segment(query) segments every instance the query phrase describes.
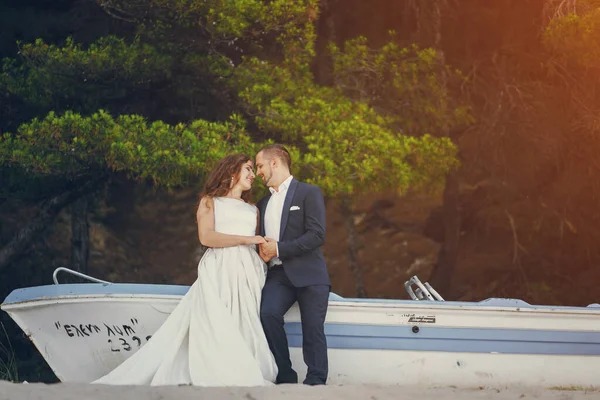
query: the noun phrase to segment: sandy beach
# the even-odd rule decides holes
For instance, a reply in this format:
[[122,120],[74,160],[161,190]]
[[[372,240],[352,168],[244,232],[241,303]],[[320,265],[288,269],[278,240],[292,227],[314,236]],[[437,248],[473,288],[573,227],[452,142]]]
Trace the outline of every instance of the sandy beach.
[[252,400],[287,399],[285,400],[330,399],[351,400],[356,399],[381,400],[385,399],[408,400],[493,399],[498,400],[519,399],[555,399],[566,400],[589,399],[600,399],[600,389],[588,390],[548,389],[529,387],[491,388],[458,388],[448,387],[426,388],[415,386],[372,386],[366,385],[311,387],[300,385],[282,385],[265,388],[208,388],[187,386],[182,387],[116,386],[66,383],[52,384],[33,383],[29,384],[16,384],[0,380],[0,400],[40,399],[51,400],[112,399],[110,400],[132,399],[193,400],[206,398],[223,400],[234,399]]

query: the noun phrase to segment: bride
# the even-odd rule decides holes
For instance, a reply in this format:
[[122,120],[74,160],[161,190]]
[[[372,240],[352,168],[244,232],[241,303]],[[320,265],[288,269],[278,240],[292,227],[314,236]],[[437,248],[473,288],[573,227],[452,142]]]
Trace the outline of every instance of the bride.
[[198,277],[187,293],[148,343],[114,370],[93,383],[132,385],[170,385],[189,384],[203,386],[253,386],[268,385],[276,381],[277,367],[270,351],[261,325],[259,313],[262,288],[265,282],[266,266],[256,251],[255,245],[266,242],[263,237],[257,235],[258,208],[247,203],[254,178],[252,159],[245,154],[235,154],[223,158],[210,174],[203,189],[197,213],[199,241],[208,248],[198,265]]

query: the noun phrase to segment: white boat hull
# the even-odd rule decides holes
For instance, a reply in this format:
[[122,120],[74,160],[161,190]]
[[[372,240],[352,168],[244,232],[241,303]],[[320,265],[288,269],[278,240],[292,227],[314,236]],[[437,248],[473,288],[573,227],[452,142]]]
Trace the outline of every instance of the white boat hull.
[[[551,388],[597,388],[600,384],[598,376],[600,361],[598,357],[511,354],[444,352],[329,349],[328,353],[330,364],[329,383],[334,384],[342,384],[419,385],[428,387],[445,386],[468,387],[486,387],[531,386]],[[304,376],[306,369],[302,360],[301,348],[292,348],[291,358],[300,376]]]
[[[466,387],[520,385],[534,385],[548,387],[570,386],[585,387],[597,385],[600,368],[600,310],[583,308],[483,306],[479,303],[467,303],[371,300],[367,301],[337,299],[334,295],[330,301],[326,324],[329,347],[329,384],[397,384],[450,385]],[[93,293],[46,296],[32,300],[8,302],[2,306],[33,341],[59,379],[65,382],[90,382],[106,374],[139,349],[160,326],[176,305],[182,295]],[[285,317],[293,366],[303,376],[306,370],[302,359],[299,313],[295,305]]]

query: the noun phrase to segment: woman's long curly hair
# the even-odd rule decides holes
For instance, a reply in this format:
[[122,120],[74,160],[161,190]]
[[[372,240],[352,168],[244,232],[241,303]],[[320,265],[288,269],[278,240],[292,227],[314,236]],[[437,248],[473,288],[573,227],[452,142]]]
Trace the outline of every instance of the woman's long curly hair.
[[[220,160],[215,167],[210,173],[199,196],[200,201],[204,196],[213,197],[222,197],[226,196],[234,185],[239,181],[241,169],[244,164],[252,160],[249,156],[242,153],[229,155]],[[246,202],[250,201],[251,190],[247,190],[242,193],[241,198]]]

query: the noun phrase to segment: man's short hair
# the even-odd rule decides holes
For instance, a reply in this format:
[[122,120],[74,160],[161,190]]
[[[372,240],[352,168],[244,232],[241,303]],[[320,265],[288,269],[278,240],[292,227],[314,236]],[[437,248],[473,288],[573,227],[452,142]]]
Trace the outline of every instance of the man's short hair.
[[259,152],[269,157],[276,157],[278,158],[287,165],[288,169],[292,169],[291,168],[292,163],[290,154],[284,146],[280,144],[271,144],[263,147]]

